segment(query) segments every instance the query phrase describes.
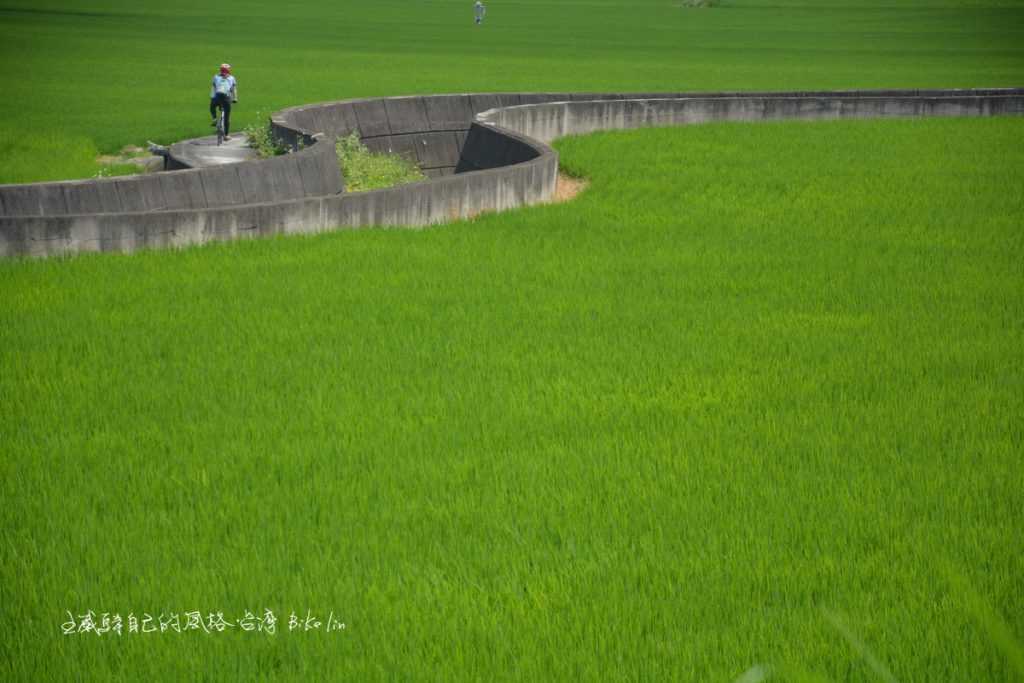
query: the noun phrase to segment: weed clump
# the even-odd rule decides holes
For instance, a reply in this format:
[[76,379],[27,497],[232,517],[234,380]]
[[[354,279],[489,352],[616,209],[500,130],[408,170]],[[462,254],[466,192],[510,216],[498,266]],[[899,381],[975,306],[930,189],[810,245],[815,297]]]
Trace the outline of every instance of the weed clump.
[[98,179],[112,177],[140,174],[146,171],[141,165],[130,163],[115,163],[113,164],[99,164],[99,168],[93,177]]
[[357,130],[346,136],[338,139],[336,145],[339,161],[343,171],[347,190],[355,192],[383,188],[424,180],[425,176],[416,164],[397,154],[388,154],[372,153],[361,141]]
[[[250,124],[243,129],[247,137],[247,143],[249,147],[255,150],[260,158],[267,158],[284,154],[290,150],[274,137],[270,123],[262,113],[257,113],[257,123]],[[265,121],[263,124],[258,121]]]

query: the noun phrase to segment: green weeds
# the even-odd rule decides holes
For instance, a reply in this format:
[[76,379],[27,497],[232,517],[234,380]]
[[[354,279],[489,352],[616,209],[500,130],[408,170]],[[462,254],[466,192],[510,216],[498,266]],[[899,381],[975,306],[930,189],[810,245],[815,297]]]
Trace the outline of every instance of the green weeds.
[[94,177],[101,178],[130,175],[138,174],[144,172],[143,168],[137,164],[129,163],[119,163],[115,164],[102,164]]
[[255,149],[260,158],[267,158],[284,154],[289,151],[288,147],[279,142],[275,137],[268,117],[258,112],[255,122],[248,124],[243,131],[247,138],[248,147]]
[[361,143],[358,131],[354,131],[349,135],[338,139],[336,145],[339,161],[344,174],[347,192],[356,192],[383,188],[423,180],[425,176],[416,164],[397,154],[386,154],[372,153]]

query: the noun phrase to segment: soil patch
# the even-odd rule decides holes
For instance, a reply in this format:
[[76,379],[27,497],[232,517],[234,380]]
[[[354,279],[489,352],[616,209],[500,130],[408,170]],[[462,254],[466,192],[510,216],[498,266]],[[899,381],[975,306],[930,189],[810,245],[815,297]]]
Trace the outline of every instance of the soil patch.
[[586,179],[572,177],[560,172],[557,179],[555,194],[551,202],[558,203],[570,201],[574,198],[590,185]]

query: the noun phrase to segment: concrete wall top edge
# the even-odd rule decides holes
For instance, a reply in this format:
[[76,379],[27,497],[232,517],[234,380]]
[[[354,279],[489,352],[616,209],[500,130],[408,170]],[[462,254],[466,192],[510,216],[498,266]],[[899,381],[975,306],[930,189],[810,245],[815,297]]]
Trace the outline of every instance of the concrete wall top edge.
[[[191,143],[191,139],[172,144],[168,149],[172,158],[178,163],[187,168],[170,171],[164,173],[179,173],[189,171],[201,171],[203,168],[196,168],[192,167],[193,161],[191,157],[180,152],[182,146]],[[318,151],[315,144],[309,144],[300,149],[289,154],[310,154],[315,153],[314,150]],[[259,164],[269,159],[252,159],[244,160],[225,165],[237,166],[245,164]],[[314,142],[321,140],[324,136],[319,133],[305,133]],[[60,182],[74,182],[72,181],[57,181]]]
[[634,92],[624,91],[616,93],[582,92],[574,93],[538,92],[462,92],[354,98],[327,101],[290,107],[275,112],[271,117],[282,117],[285,121],[291,112],[305,111],[316,108],[389,99],[396,100],[419,98],[436,98],[478,96],[546,96],[567,94],[570,98],[581,95],[590,95],[620,99],[671,99],[686,97],[800,96],[834,96],[838,97],[861,96],[890,96],[900,94],[912,96],[928,93],[952,93],[988,95],[1004,94],[1017,95],[1024,95],[1024,87],[1005,87],[999,88],[919,89],[890,89],[838,90],[818,91],[814,90],[780,91],[706,91]]
[[[507,110],[518,110],[561,105],[582,105],[600,103],[647,103],[687,101],[712,101],[726,98],[720,95],[710,94],[690,94],[675,96],[635,96],[626,94],[612,98],[579,99],[535,102],[492,108],[475,114],[474,121],[489,123],[492,118]],[[1024,89],[1012,89],[1012,91],[986,94],[975,91],[927,91],[914,95],[904,93],[896,94],[875,94],[865,95],[860,91],[850,91],[861,95],[856,99],[865,101],[876,100],[904,99],[925,100],[988,99],[1011,98],[1024,96]],[[806,100],[839,99],[834,92],[816,94],[812,93],[744,93],[728,96],[727,99],[774,100]]]
[[[582,101],[591,96],[595,100],[708,98],[771,97],[811,98],[820,97],[891,97],[896,96],[917,97],[923,94],[953,96],[973,95],[977,96],[1024,95],[1024,88],[967,88],[963,89],[893,89],[814,91],[709,91],[634,93],[629,92],[611,93],[578,92],[568,93],[536,92],[492,92],[425,94],[414,94],[384,97],[363,97],[294,106],[274,113],[271,118],[277,125],[289,127],[297,133],[310,135],[319,132],[294,120],[317,109],[322,111],[347,105],[357,108],[364,113],[359,122],[360,137],[365,140],[383,137],[393,134],[414,132],[416,127],[407,116],[397,128],[390,125],[387,102],[402,106],[422,102],[429,109],[433,101],[455,98],[471,98],[483,103],[500,103],[499,108],[561,102]],[[437,127],[431,124],[429,113],[420,125],[422,130],[465,130],[469,125]],[[364,121],[370,108],[378,112],[372,121]],[[518,98],[520,103],[512,103],[512,98]],[[474,119],[483,112],[473,112]]]

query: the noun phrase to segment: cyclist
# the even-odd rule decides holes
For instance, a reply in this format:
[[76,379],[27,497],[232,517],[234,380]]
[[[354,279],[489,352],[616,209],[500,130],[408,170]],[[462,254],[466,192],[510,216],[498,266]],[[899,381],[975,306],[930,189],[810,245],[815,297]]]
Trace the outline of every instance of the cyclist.
[[231,104],[238,101],[236,79],[231,74],[231,64],[220,64],[219,73],[215,74],[212,80],[210,110],[212,120],[211,126],[217,126],[217,106],[221,107],[224,113],[224,126],[225,140],[229,140]]

